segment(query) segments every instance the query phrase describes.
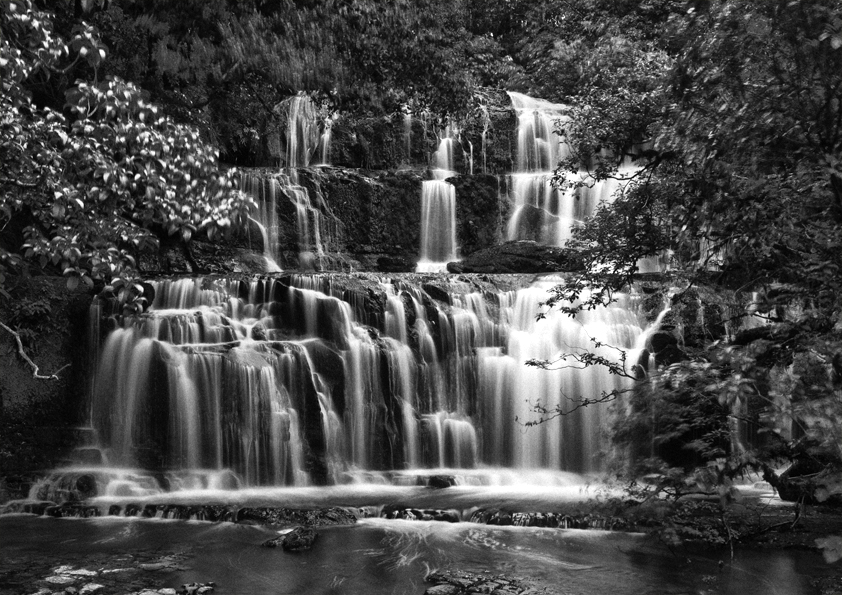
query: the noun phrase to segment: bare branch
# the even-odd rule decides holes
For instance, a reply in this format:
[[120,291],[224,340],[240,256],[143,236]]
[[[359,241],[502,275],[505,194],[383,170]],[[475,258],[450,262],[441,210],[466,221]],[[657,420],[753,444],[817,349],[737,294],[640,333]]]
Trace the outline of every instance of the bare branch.
[[14,337],[17,345],[17,350],[22,359],[32,368],[34,378],[46,380],[59,380],[58,374],[71,365],[69,363],[52,374],[48,375],[44,375],[40,374],[40,368],[27,354],[25,350],[19,333],[0,321],[0,326]]
[[608,403],[616,400],[624,394],[633,390],[632,388],[627,388],[623,389],[614,389],[608,392],[604,391],[597,397],[592,398],[586,397],[573,398],[569,397],[564,397],[572,404],[567,407],[560,404],[550,408],[544,406],[538,401],[530,404],[532,411],[539,415],[538,419],[527,421],[521,421],[519,417],[515,417],[515,421],[525,427],[530,427],[540,425],[558,417],[563,417],[569,415],[578,410],[593,405]]

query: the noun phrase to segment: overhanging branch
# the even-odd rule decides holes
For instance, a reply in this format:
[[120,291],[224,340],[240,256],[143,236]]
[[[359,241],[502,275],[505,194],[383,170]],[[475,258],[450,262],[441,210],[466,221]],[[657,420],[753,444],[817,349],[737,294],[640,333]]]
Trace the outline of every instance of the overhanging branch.
[[59,380],[58,374],[70,366],[67,364],[52,374],[48,375],[40,374],[40,368],[28,355],[25,350],[19,333],[0,321],[0,326],[14,337],[17,345],[17,349],[18,353],[31,368],[33,377],[37,379],[50,380]]

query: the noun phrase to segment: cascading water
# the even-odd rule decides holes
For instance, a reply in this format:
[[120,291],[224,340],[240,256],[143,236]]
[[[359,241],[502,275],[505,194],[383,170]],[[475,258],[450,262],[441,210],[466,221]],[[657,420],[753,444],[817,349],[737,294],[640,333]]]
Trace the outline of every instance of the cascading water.
[[279,236],[279,227],[277,207],[277,202],[280,184],[276,178],[267,178],[247,172],[242,174],[240,179],[241,189],[252,196],[258,205],[258,211],[251,220],[255,223],[260,231],[264,258],[266,262],[267,272],[280,272],[282,268],[277,264],[281,259],[281,252]]
[[421,242],[420,259],[417,265],[417,272],[446,272],[446,263],[457,259],[456,227],[456,188],[445,180],[455,175],[453,154],[455,141],[448,130],[441,139],[433,158],[434,167],[431,172],[434,179],[422,182],[421,219]]
[[515,204],[507,229],[507,240],[531,239],[543,244],[563,246],[570,237],[573,227],[592,214],[599,204],[611,201],[616,191],[623,186],[636,169],[632,164],[624,164],[620,169],[619,178],[596,182],[589,182],[585,173],[580,174],[579,181],[587,182],[582,187],[557,188],[552,184],[553,172],[561,159],[570,154],[567,145],[561,142],[555,131],[557,125],[564,122],[563,105],[532,98],[520,93],[509,92],[518,119],[516,171],[511,175],[511,192]]
[[[449,304],[432,300],[424,288],[402,279],[383,279],[368,291],[381,291],[385,302],[381,312],[372,312],[362,293],[336,288],[330,276],[291,276],[253,281],[184,279],[152,282],[156,294],[151,309],[140,317],[117,317],[101,349],[93,399],[94,425],[113,465],[166,471],[179,478],[231,470],[244,485],[306,485],[310,483],[343,483],[384,471],[412,472],[424,469],[488,469],[597,471],[600,412],[590,408],[527,430],[515,420],[529,420],[533,404],[552,408],[571,399],[621,387],[624,381],[598,367],[544,371],[523,365],[530,358],[550,359],[592,348],[591,338],[629,351],[641,347],[642,329],[628,296],[618,305],[572,319],[554,312],[538,322],[534,319],[550,281],[515,291],[450,293]],[[617,353],[602,347],[598,354],[616,358]]]
[[318,153],[321,165],[327,165],[329,158],[332,120],[328,119],[323,120],[321,132],[316,108],[311,98],[303,93],[286,100],[287,120],[285,166],[282,171],[272,176],[261,176],[248,173],[243,175],[241,184],[243,189],[254,197],[259,208],[253,219],[260,229],[263,236],[264,254],[267,261],[267,272],[280,272],[281,250],[278,234],[278,200],[283,197],[294,208],[297,236],[298,258],[298,269],[319,269],[327,253],[325,246],[335,237],[338,224],[325,203],[319,188],[319,175],[314,169],[311,189],[300,183],[299,169],[309,167],[314,156]]

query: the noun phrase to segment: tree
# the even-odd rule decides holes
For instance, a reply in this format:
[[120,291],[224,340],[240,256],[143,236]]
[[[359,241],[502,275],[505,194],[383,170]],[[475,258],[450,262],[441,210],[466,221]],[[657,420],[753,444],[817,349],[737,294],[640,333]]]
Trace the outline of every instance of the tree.
[[[657,46],[664,56],[652,61],[637,43],[625,62],[609,60],[601,83],[570,99],[571,121],[558,130],[570,143],[573,151],[557,172],[558,183],[584,184],[623,175],[622,161],[634,157],[639,168],[612,204],[602,206],[574,235],[572,243],[591,265],[584,274],[555,289],[547,302],[572,314],[612,302],[614,293],[636,279],[639,258],[671,250],[673,271],[684,287],[672,299],[677,304],[693,285],[703,282],[742,292],[758,291],[763,327],[739,333],[729,341],[687,349],[685,360],[655,372],[636,387],[616,436],[627,444],[642,434],[632,428],[661,415],[663,423],[649,442],[664,444],[676,439],[694,448],[701,467],[720,461],[719,481],[752,466],[760,468],[777,457],[810,463],[810,470],[839,468],[840,421],[839,323],[842,310],[842,10],[831,0],[772,1],[720,0],[698,4],[687,13],[672,15]],[[746,423],[755,429],[754,446],[748,450],[731,449],[721,438],[729,423]],[[842,492],[838,476],[831,473],[797,493],[818,500]],[[701,415],[689,411],[706,411],[703,417],[721,422],[702,429],[693,424]],[[658,453],[658,449],[637,449],[639,457]],[[784,492],[785,482],[770,474]]]
[[[212,239],[244,224],[253,201],[234,187],[235,171],[219,171],[216,151],[200,139],[197,129],[173,122],[155,105],[146,100],[138,87],[112,76],[98,82],[96,74],[107,53],[90,26],[80,25],[68,44],[53,32],[51,16],[34,10],[30,0],[15,0],[2,4],[2,61],[0,68],[4,90],[0,103],[0,223],[4,232],[0,252],[0,290],[6,298],[11,275],[31,266],[42,269],[55,267],[68,278],[68,287],[118,279],[123,297],[141,298],[142,286],[125,283],[137,277],[136,258],[140,252],[156,248],[160,237],[176,237],[188,251],[192,237],[201,233]],[[34,103],[31,88],[45,84],[53,74],[67,70],[82,59],[94,70],[94,81],[80,81],[66,88],[64,113]]]

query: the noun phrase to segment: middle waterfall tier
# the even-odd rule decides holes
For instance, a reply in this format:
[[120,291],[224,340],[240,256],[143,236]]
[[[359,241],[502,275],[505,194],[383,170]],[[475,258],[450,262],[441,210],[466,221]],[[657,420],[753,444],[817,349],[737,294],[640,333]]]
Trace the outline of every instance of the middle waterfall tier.
[[445,179],[455,176],[454,165],[454,144],[453,131],[448,129],[440,140],[439,145],[433,156],[432,180],[424,181],[422,185],[421,245],[420,256],[416,271],[421,272],[446,272],[446,266],[448,262],[457,260],[456,219],[456,188]]
[[[421,282],[417,277],[378,279],[367,276],[288,275],[274,280],[181,279],[152,282],[155,294],[151,308],[141,316],[113,316],[112,330],[104,337],[92,398],[93,423],[115,464],[158,470],[231,469],[248,485],[300,485],[345,482],[373,470],[498,467],[586,472],[599,470],[599,437],[603,411],[593,407],[525,429],[535,404],[550,409],[576,398],[597,396],[629,382],[600,368],[541,370],[524,365],[530,359],[548,360],[593,349],[594,341],[628,351],[642,348],[643,329],[631,296],[622,297],[617,305],[573,318],[554,312],[535,320],[551,282],[498,289],[484,282]],[[618,351],[602,346],[596,353],[616,359]],[[628,353],[629,367],[638,358]]]

